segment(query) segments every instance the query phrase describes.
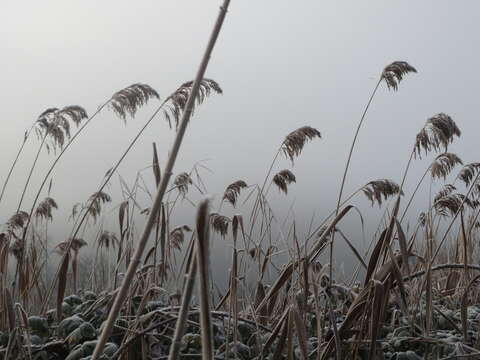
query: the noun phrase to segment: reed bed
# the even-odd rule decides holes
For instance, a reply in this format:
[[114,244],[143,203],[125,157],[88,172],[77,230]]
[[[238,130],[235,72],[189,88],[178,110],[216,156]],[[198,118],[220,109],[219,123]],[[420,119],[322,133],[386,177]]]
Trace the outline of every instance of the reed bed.
[[[204,185],[196,165],[189,171],[174,172],[175,159],[195,107],[223,91],[217,81],[203,77],[230,2],[224,2],[195,80],[184,83],[162,101],[158,92],[147,84],[135,84],[117,91],[91,117],[83,107],[74,105],[44,110],[26,133],[3,184],[0,200],[13,185],[9,181],[24,152],[26,143],[37,140],[37,149],[16,208],[8,218],[2,220],[0,239],[0,355],[5,359],[53,360],[144,359],[480,359],[480,306],[479,302],[480,260],[480,162],[464,164],[459,156],[448,151],[449,145],[461,137],[460,127],[447,113],[433,114],[412,138],[411,152],[406,155],[407,165],[400,179],[373,179],[349,195],[343,194],[357,140],[377,91],[399,91],[403,80],[418,70],[403,60],[388,64],[382,71],[356,128],[340,185],[337,204],[331,204],[330,215],[312,226],[307,236],[299,237],[294,218],[283,233],[269,199],[272,188],[288,198],[290,188],[298,181],[292,163],[300,161],[304,147],[321,146],[322,132],[308,124],[292,131],[282,139],[265,176],[250,184],[239,177],[217,191],[219,203],[205,197]],[[71,231],[63,242],[49,244],[49,226],[62,206],[51,196],[52,176],[62,156],[80,140],[86,126],[101,112],[109,111],[127,123],[144,104],[158,102],[153,113],[88,198],[75,205],[70,213]],[[157,195],[147,189],[145,178],[138,176],[132,186],[121,180],[122,198],[115,199],[107,191],[113,175],[154,119],[165,119],[177,137],[163,170],[154,143],[150,176]],[[370,235],[368,251],[364,253],[342,230],[344,219],[358,209],[351,202],[362,196],[383,210],[378,231]],[[220,240],[232,246],[227,288],[219,290],[211,273],[216,261],[211,252],[211,243]],[[344,241],[357,268],[346,280],[334,268],[334,244]],[[412,162],[425,162],[425,170],[412,193],[404,189]],[[197,207],[197,216],[189,225],[176,223],[176,211],[183,202]],[[427,206],[417,213],[411,206],[423,185],[440,189],[429,196]],[[39,185],[30,181],[45,153],[51,164]],[[146,207],[138,206],[141,191],[151,197]],[[25,196],[28,187],[39,186],[33,201]],[[104,218],[110,215],[117,228],[104,228]],[[292,164],[290,168],[281,168],[278,159],[282,156]],[[137,226],[146,217],[146,224],[139,237]],[[192,200],[191,192],[200,193],[201,201]]]

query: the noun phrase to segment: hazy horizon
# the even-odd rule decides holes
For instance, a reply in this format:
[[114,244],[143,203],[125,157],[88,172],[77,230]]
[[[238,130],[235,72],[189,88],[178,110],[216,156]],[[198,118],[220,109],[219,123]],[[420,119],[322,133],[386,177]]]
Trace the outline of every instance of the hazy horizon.
[[[195,112],[173,173],[188,171],[199,161],[213,171],[202,170],[207,192],[219,199],[227,185],[241,178],[249,184],[262,183],[277,148],[289,132],[305,124],[317,128],[323,137],[308,144],[293,166],[297,181],[285,196],[272,188],[271,199],[282,220],[292,209],[303,237],[314,215],[316,224],[335,207],[342,173],[356,125],[384,66],[396,60],[406,60],[418,70],[418,74],[409,74],[400,84],[398,92],[389,91],[383,83],[370,108],[353,157],[345,194],[374,179],[387,178],[400,182],[417,133],[429,117],[441,112],[450,114],[464,134],[448,148],[467,163],[480,160],[476,153],[478,77],[476,70],[480,33],[475,31],[480,3],[467,0],[454,6],[448,1],[408,1],[396,4],[378,0],[365,3],[350,1],[270,1],[261,2],[233,1],[207,72],[207,77],[216,80],[224,90],[223,96],[212,96]],[[4,180],[25,132],[44,109],[75,104],[82,106],[91,114],[116,91],[137,82],[148,84],[157,90],[163,100],[183,82],[193,79],[220,4],[217,0],[199,2],[171,1],[103,2],[6,2],[0,18],[0,38],[4,49],[0,62],[3,71],[0,116],[3,122],[0,181]],[[68,236],[72,223],[64,224],[74,203],[86,200],[98,187],[103,177],[160,102],[153,101],[125,124],[110,110],[104,110],[78,139],[56,169],[53,179],[52,195],[60,205],[52,226],[58,242]],[[162,169],[175,134],[163,117],[158,117],[122,165],[119,172],[131,186],[140,169],[153,191],[151,170],[152,142],[157,142]],[[0,208],[2,223],[14,212],[37,145],[32,137],[14,173]],[[371,207],[366,199],[359,197],[354,202],[365,216],[368,233],[372,233],[386,208]],[[23,206],[28,209],[43,176],[54,156],[43,152]],[[405,192],[410,193],[434,156],[430,154],[426,159],[415,161],[405,186]],[[345,231],[358,245],[361,241],[359,216],[351,216],[345,224]],[[185,201],[174,223],[193,223],[193,207]],[[114,177],[109,191],[113,198],[110,212],[122,201],[118,177]],[[412,216],[424,210],[428,187],[426,181]],[[291,168],[291,162],[282,157],[274,169]],[[224,204],[226,213],[242,212],[241,205],[235,210]],[[219,251],[229,264],[228,252],[221,247]],[[148,197],[144,196],[141,206],[148,206]]]

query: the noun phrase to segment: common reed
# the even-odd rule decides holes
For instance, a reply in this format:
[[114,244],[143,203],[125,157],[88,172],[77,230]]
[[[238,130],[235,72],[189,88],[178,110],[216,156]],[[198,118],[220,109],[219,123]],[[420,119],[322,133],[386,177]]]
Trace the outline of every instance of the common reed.
[[[306,125],[288,133],[280,143],[263,179],[244,181],[241,173],[234,182],[215,191],[219,198],[206,200],[198,171],[178,171],[171,182],[176,159],[194,109],[212,95],[224,92],[216,81],[203,77],[230,2],[225,0],[195,79],[184,83],[159,104],[90,196],[73,207],[71,233],[57,241],[53,251],[59,255],[55,276],[41,276],[49,273],[49,226],[63,209],[52,196],[52,170],[88,123],[106,106],[123,121],[136,116],[138,109],[160,96],[147,84],[134,84],[115,93],[90,118],[81,106],[46,109],[27,133],[5,180],[1,197],[31,133],[38,133],[40,142],[28,175],[25,191],[45,149],[55,155],[28,212],[21,207],[27,200],[22,193],[17,210],[5,219],[0,235],[0,353],[7,359],[81,359],[202,358],[272,359],[423,358],[439,359],[480,356],[478,272],[479,268],[480,166],[477,162],[466,164],[447,148],[462,135],[453,118],[441,112],[428,119],[414,139],[406,168],[399,179],[375,179],[358,185],[350,195],[343,194],[359,132],[378,87],[383,83],[396,92],[406,75],[417,70],[405,62],[393,62],[385,67],[358,123],[344,170],[337,203],[323,204],[329,214],[322,220],[313,219],[304,235],[299,229],[299,220],[292,209],[283,221],[271,201],[270,187],[276,187],[283,194],[275,201],[287,201],[301,184],[291,168],[276,168],[282,153],[290,164],[298,166],[306,146],[322,136],[318,129]],[[177,133],[162,172],[156,144],[148,161],[149,179],[140,171],[131,186],[117,170],[152,121],[160,114]],[[345,242],[356,270],[342,279],[334,264],[333,247],[338,240]],[[382,208],[378,232],[368,234],[370,245],[364,252],[357,245],[365,227],[364,200],[371,203],[369,215]],[[230,265],[219,274],[213,266],[219,260],[212,251],[218,240],[227,247]],[[410,164],[426,160],[424,170],[413,191],[405,184],[412,176]],[[177,214],[182,205],[196,207],[196,220],[178,222]],[[109,190],[114,174],[119,175],[121,198]],[[346,229],[347,218],[353,215],[360,217],[360,228]],[[413,198],[423,193],[421,209],[411,209]],[[224,287],[214,281],[222,274],[227,281]],[[87,253],[92,249],[96,252],[93,259]],[[47,195],[42,190],[50,180]],[[198,275],[199,292],[194,290]],[[209,211],[217,203],[218,211]]]

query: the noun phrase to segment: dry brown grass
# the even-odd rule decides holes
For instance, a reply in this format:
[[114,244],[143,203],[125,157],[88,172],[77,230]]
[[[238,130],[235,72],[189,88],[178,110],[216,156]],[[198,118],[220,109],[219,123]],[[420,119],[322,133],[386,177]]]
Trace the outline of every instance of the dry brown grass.
[[[100,356],[107,341],[118,344],[110,358],[123,359],[200,357],[204,359],[221,358],[261,358],[270,355],[277,359],[381,358],[385,347],[392,346],[387,334],[402,326],[408,335],[400,338],[406,345],[433,359],[449,356],[480,356],[480,338],[476,322],[469,317],[469,309],[476,308],[480,297],[477,287],[479,266],[480,163],[466,164],[452,180],[454,170],[463,163],[459,156],[446,150],[462,133],[451,116],[440,113],[428,119],[416,137],[408,165],[400,184],[390,179],[371,180],[344,199],[343,191],[351,158],[360,128],[379,85],[384,81],[389,89],[396,90],[407,74],[416,72],[415,68],[400,60],[385,67],[360,120],[349,152],[337,204],[330,204],[332,214],[319,223],[312,224],[311,231],[302,238],[293,217],[290,224],[280,224],[270,203],[269,186],[274,185],[287,196],[292,183],[300,182],[290,169],[277,170],[279,153],[292,162],[298,161],[306,144],[321,137],[320,131],[310,126],[304,126],[291,132],[283,139],[265,177],[258,184],[237,180],[220,191],[219,208],[226,201],[239,212],[234,215],[211,212],[212,200],[205,200],[198,171],[179,172],[170,185],[173,164],[180,146],[178,142],[162,174],[156,144],[154,148],[150,182],[139,175],[131,188],[121,179],[123,199],[115,199],[104,190],[121,163],[150,122],[159,112],[176,130],[180,142],[193,109],[212,95],[223,93],[218,83],[200,74],[196,81],[184,83],[161,103],[114,166],[105,175],[99,189],[73,209],[73,231],[54,247],[60,257],[54,278],[49,278],[48,224],[54,221],[58,204],[50,194],[37,204],[38,197],[58,160],[91,118],[81,106],[46,109],[31,128],[39,134],[42,146],[60,152],[43,181],[29,213],[19,209],[5,221],[0,237],[0,330],[11,335],[0,347],[0,353],[9,359],[37,359],[44,350],[56,360],[71,352],[77,335],[60,338],[61,321],[74,315],[94,325],[101,334],[94,357]],[[346,216],[359,209],[352,204],[361,192],[374,205],[386,208],[377,233],[370,236],[371,246],[366,253],[359,252],[357,243],[342,229]],[[117,92],[106,102],[120,118],[135,117],[140,108],[160,95],[146,84],[135,84]],[[224,269],[229,284],[223,289],[216,289],[210,266],[217,260],[212,256],[211,243],[220,240],[232,246],[230,269]],[[335,270],[332,246],[339,238],[346,243],[354,261],[366,274],[351,273],[352,281],[341,281]],[[429,156],[434,157],[404,206],[404,186],[410,163]],[[435,190],[420,213],[410,209],[407,218],[419,219],[412,227],[402,222],[425,177]],[[50,307],[53,315],[48,341],[35,345],[37,333],[31,315],[46,317]],[[176,210],[184,202],[197,207],[195,226],[175,224]],[[438,337],[437,331],[442,329],[440,317],[462,338],[454,344]],[[137,231],[143,215],[147,215],[147,225],[140,237]],[[96,246],[94,263],[81,255]],[[105,217],[110,217],[116,227],[105,229]],[[199,286],[198,301],[193,289],[197,275]],[[149,185],[159,192],[153,201]],[[246,188],[252,190],[239,207]],[[450,315],[459,310],[460,319]],[[26,183],[35,169],[36,159]],[[148,202],[138,194],[148,195]]]

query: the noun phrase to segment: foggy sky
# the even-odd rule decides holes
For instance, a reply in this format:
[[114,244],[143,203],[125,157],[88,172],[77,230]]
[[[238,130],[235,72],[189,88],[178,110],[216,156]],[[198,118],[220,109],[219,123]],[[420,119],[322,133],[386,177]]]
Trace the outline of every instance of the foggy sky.
[[[389,178],[399,182],[417,133],[429,117],[440,112],[450,114],[464,134],[448,150],[459,155],[466,163],[478,160],[478,68],[480,36],[478,17],[480,6],[477,1],[345,1],[233,0],[206,75],[218,81],[225,95],[212,97],[197,110],[188,129],[174,172],[188,171],[198,160],[213,171],[202,173],[209,193],[219,197],[229,183],[241,178],[250,184],[261,183],[278,146],[289,132],[301,126],[309,125],[320,130],[323,138],[308,144],[292,169],[298,179],[286,197],[273,190],[270,199],[284,216],[292,204],[297,222],[306,226],[314,214],[317,222],[335,206],[342,173],[356,124],[384,66],[395,60],[405,60],[417,68],[418,74],[408,75],[395,93],[382,85],[374,100],[359,138],[346,186],[345,195],[372,179]],[[0,182],[4,179],[26,130],[44,109],[75,104],[84,106],[90,115],[116,91],[136,82],[146,83],[155,88],[163,100],[183,82],[193,79],[218,10],[221,0],[186,1],[181,0],[144,1],[3,1],[0,16],[1,121]],[[52,192],[61,209],[59,218],[64,219],[75,202],[84,201],[97,189],[105,173],[113,164],[159,103],[153,102],[125,124],[111,112],[105,109],[72,147],[56,169]],[[163,118],[159,117],[120,168],[121,175],[131,184],[137,172],[151,164],[152,142],[157,143],[163,168],[174,134]],[[15,173],[0,211],[3,220],[14,212],[26,174],[38,142],[32,140]],[[44,153],[26,200],[28,207],[52,156]],[[432,157],[415,163],[406,184],[406,192],[414,186]],[[369,224],[374,229],[384,209],[372,208],[366,200],[354,201],[366,215],[373,216]],[[114,177],[111,189],[114,204],[119,204],[118,177]],[[291,163],[282,157],[274,169],[291,168]],[[151,170],[145,170],[145,179],[152,181]],[[355,241],[359,241],[357,231],[349,230]],[[418,202],[418,211],[425,210],[426,203]],[[358,219],[352,219],[352,229],[358,229]],[[192,221],[185,215],[181,222]]]

